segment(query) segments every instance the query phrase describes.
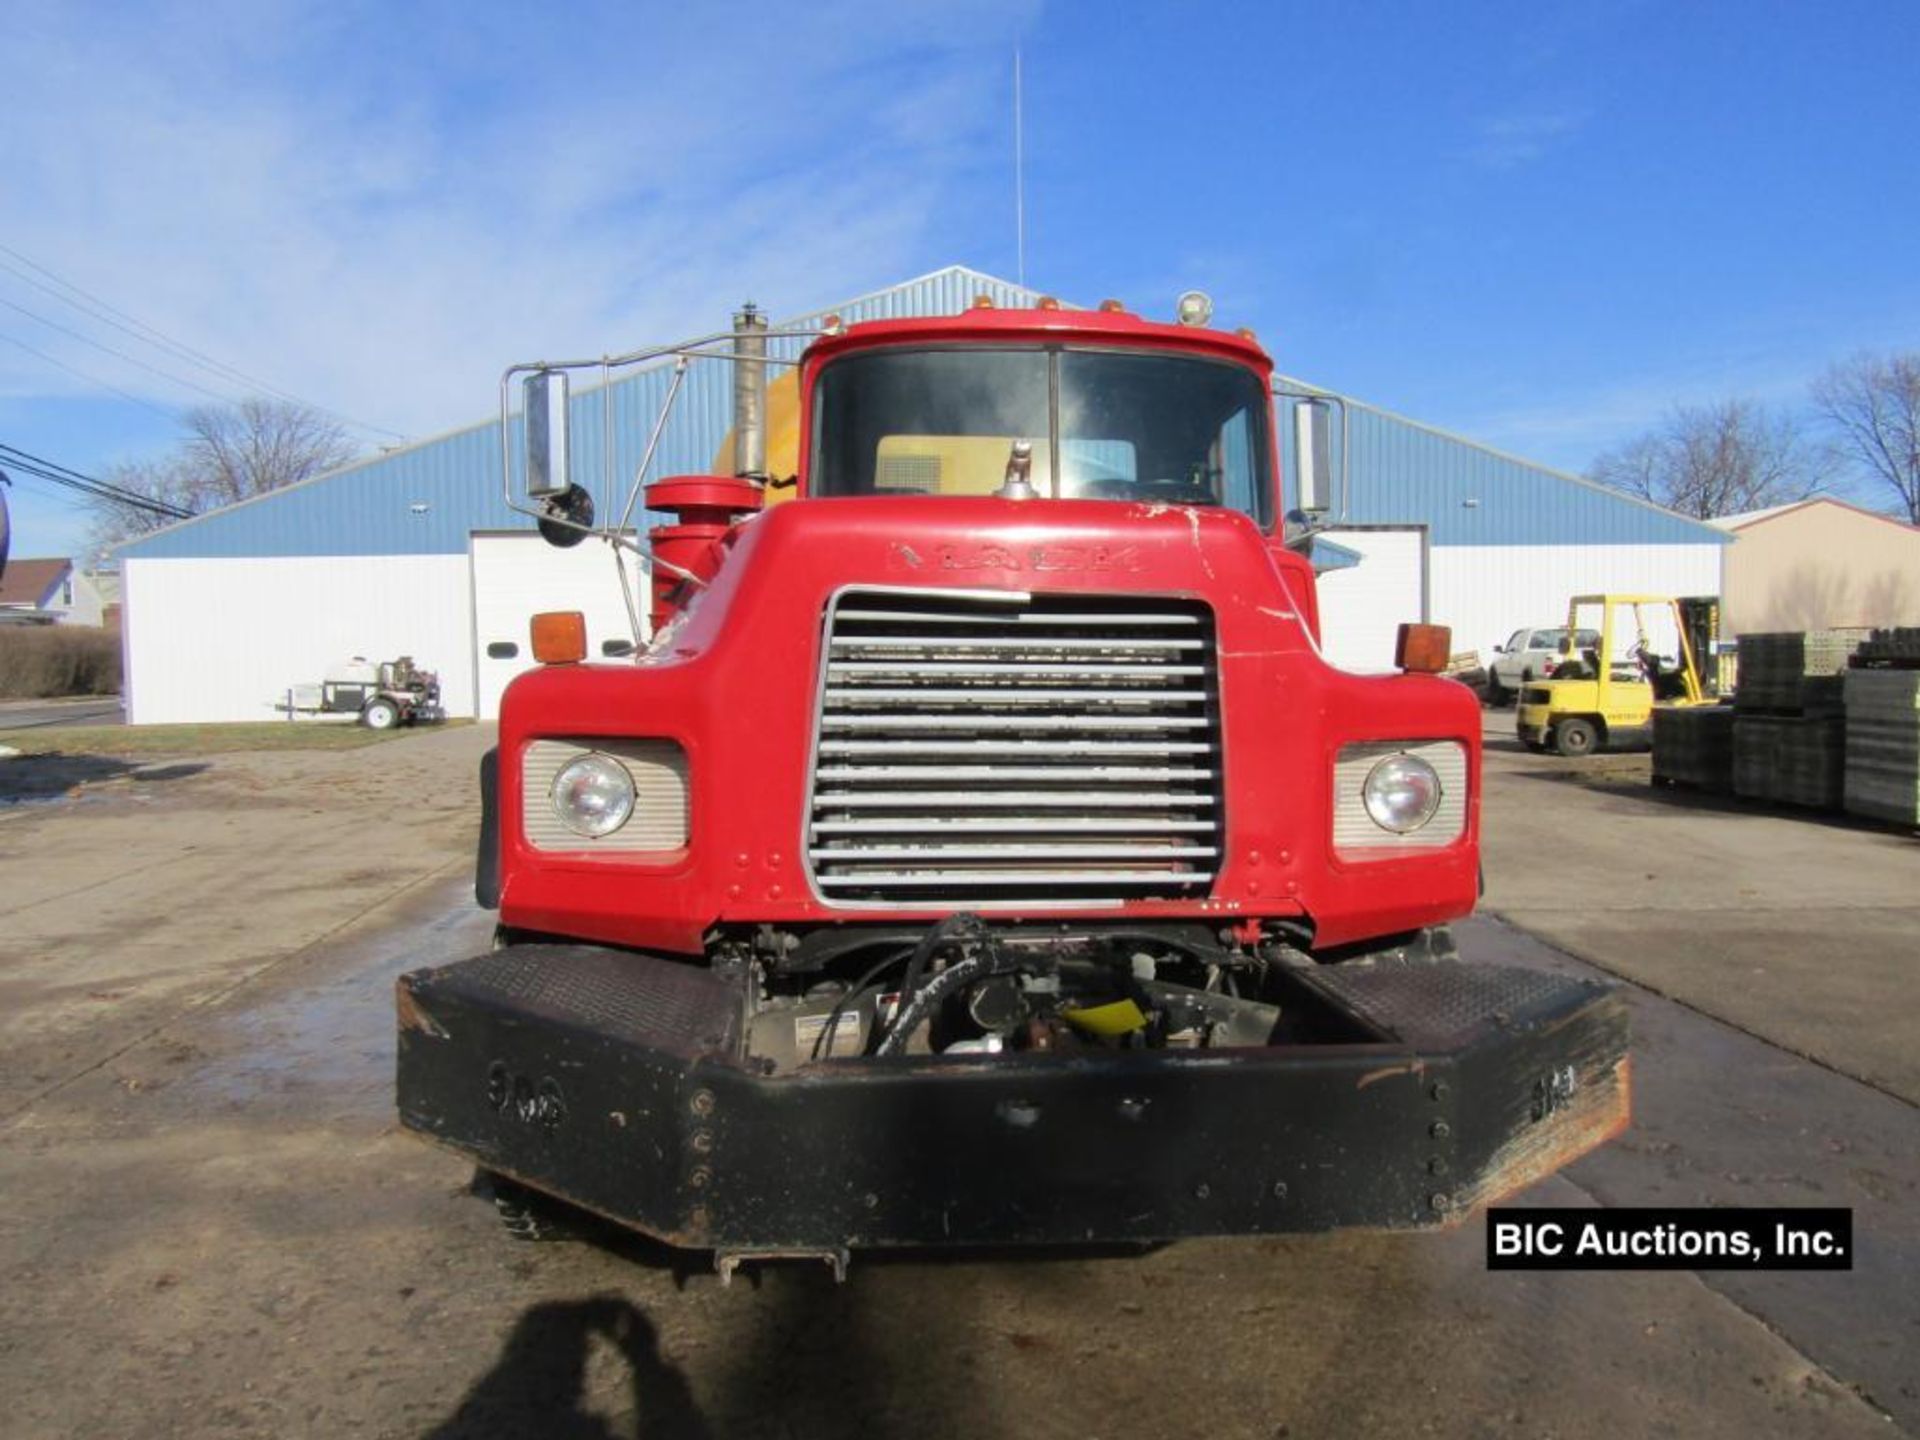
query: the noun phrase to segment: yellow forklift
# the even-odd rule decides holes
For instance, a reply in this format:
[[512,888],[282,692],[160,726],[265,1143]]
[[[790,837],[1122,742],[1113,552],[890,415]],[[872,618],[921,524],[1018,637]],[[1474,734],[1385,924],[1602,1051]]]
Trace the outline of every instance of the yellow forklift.
[[[1703,617],[1701,602],[1646,595],[1610,594],[1574,597],[1570,602],[1563,653],[1569,655],[1550,680],[1532,682],[1522,689],[1517,710],[1517,737],[1529,748],[1578,758],[1601,750],[1650,749],[1655,705],[1695,706],[1716,703],[1703,686],[1696,652],[1713,644],[1711,633],[1701,636],[1703,618],[1710,633],[1713,603]],[[1648,622],[1654,615],[1671,617],[1674,657],[1659,655]],[[1584,630],[1599,634],[1599,646],[1574,651],[1574,638]],[[1628,616],[1632,622],[1632,643],[1616,650],[1616,640],[1625,641]]]

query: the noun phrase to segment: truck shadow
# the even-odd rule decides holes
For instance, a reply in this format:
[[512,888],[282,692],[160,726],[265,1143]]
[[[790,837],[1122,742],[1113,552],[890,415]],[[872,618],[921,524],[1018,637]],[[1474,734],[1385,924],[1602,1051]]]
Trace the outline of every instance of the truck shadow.
[[[658,1331],[646,1314],[624,1296],[605,1294],[574,1301],[551,1301],[532,1306],[521,1315],[493,1367],[476,1382],[450,1416],[425,1433],[424,1440],[510,1440],[514,1437],[539,1437],[543,1440],[612,1440],[616,1437],[638,1437],[642,1440],[704,1440],[714,1434],[698,1410],[684,1374],[660,1354]],[[616,1417],[608,1419],[588,1406],[588,1369],[593,1350],[600,1344],[612,1346],[629,1372]]]

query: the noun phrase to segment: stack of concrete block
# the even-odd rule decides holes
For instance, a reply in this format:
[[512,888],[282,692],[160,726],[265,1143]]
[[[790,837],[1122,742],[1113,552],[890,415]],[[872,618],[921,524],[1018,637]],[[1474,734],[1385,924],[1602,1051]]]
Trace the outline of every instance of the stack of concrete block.
[[[1849,813],[1909,826],[1920,826],[1920,653],[1918,649],[1910,662],[1915,668],[1854,668],[1845,677],[1845,761],[1844,806]],[[1920,631],[1911,631],[1916,641],[1920,641]]]
[[1844,675],[1852,655],[1869,638],[1867,629],[1834,629],[1821,631],[1742,634],[1738,641],[1738,684],[1735,698],[1738,709],[1769,714],[1839,716],[1844,706]]
[[1920,626],[1873,629],[1871,636],[1858,647],[1849,663],[1856,668],[1884,668],[1909,669],[1920,668]]
[[1839,809],[1844,795],[1846,725],[1843,718],[1831,716],[1741,714],[1735,720],[1733,754],[1733,789],[1739,796],[1824,809]]
[[1719,705],[1694,707],[1656,706],[1653,712],[1653,778],[1657,783],[1679,784],[1713,793],[1729,793],[1733,788],[1735,710]]

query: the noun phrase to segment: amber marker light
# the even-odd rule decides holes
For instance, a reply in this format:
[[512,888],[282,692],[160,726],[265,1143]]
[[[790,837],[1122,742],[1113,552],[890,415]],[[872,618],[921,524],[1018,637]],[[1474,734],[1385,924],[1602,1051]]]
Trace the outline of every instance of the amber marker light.
[[1419,623],[1403,623],[1398,628],[1394,663],[1401,670],[1414,673],[1438,674],[1446,669],[1450,656],[1451,632],[1448,626]]
[[587,640],[584,613],[574,612],[547,612],[535,614],[531,620],[531,641],[534,658],[539,663],[547,665],[577,663],[586,658]]

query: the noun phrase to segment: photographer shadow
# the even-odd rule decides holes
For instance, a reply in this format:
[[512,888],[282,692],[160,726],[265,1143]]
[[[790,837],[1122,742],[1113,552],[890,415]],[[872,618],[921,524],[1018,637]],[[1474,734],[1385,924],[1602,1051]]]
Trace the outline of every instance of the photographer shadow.
[[[602,1295],[579,1301],[552,1301],[532,1306],[521,1315],[493,1367],[475,1383],[450,1416],[426,1433],[426,1440],[503,1440],[523,1436],[551,1440],[611,1440],[635,1436],[645,1440],[707,1440],[713,1433],[696,1407],[686,1377],[660,1355],[657,1330],[643,1311],[622,1296]],[[623,1399],[633,1412],[631,1423],[611,1423],[585,1407],[589,1357],[595,1340],[610,1343],[623,1357],[630,1373],[630,1390]]]

